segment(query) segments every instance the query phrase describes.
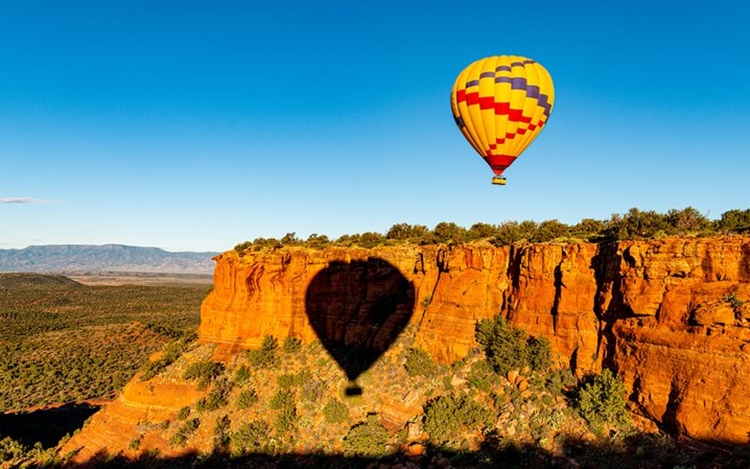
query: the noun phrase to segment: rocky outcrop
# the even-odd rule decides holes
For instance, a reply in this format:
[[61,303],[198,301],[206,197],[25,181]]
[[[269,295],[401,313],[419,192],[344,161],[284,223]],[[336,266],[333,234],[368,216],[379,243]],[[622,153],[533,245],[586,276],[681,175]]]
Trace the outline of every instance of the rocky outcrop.
[[[179,456],[187,450],[181,448],[173,449],[169,443],[157,433],[147,430],[164,422],[175,419],[180,409],[192,404],[205,395],[205,391],[199,390],[195,384],[182,380],[155,378],[142,382],[137,374],[125,387],[116,400],[107,404],[103,410],[93,415],[86,423],[84,429],[62,447],[61,454],[72,457],[69,463],[95,466],[97,462],[105,461],[116,452],[109,453],[108,449],[121,448],[120,452],[133,457],[140,451],[157,449],[167,457]],[[210,450],[210,437],[207,438],[204,450]],[[137,448],[133,444],[134,440],[138,442]]]
[[742,392],[750,383],[750,327],[750,237],[717,237],[713,238],[678,238],[610,244],[532,244],[502,247],[480,244],[464,246],[403,246],[317,250],[287,248],[238,256],[233,250],[215,258],[214,289],[202,304],[200,340],[220,344],[223,355],[259,345],[266,334],[281,339],[291,336],[306,342],[320,338],[325,344],[360,345],[380,351],[408,324],[413,324],[415,344],[443,363],[460,359],[474,346],[475,321],[501,314],[533,336],[543,335],[550,340],[557,364],[581,374],[606,366],[614,368],[625,381],[633,410],[674,434],[720,444],[746,444],[750,427],[750,413]]
[[747,238],[716,238],[712,239],[680,239],[642,243],[625,243],[616,251],[619,258],[619,293],[601,304],[614,341],[606,357],[617,370],[631,392],[630,399],[636,411],[678,435],[721,444],[747,444],[750,427],[750,414],[744,392],[750,384],[750,323],[747,316],[750,304],[750,242]]
[[413,312],[408,322],[416,326],[416,343],[440,361],[449,362],[463,357],[474,345],[475,321],[503,314],[533,335],[545,335],[550,339],[561,363],[567,365],[571,356],[579,356],[575,368],[582,370],[596,368],[600,329],[594,310],[594,300],[597,294],[596,272],[591,264],[598,247],[592,244],[573,245],[527,245],[518,247],[498,248],[488,245],[456,246],[405,246],[317,250],[290,248],[239,257],[233,250],[217,257],[213,291],[203,303],[199,333],[203,341],[221,344],[231,349],[258,347],[266,334],[282,339],[290,335],[306,342],[320,337],[313,326],[315,318],[308,315],[309,297],[317,294],[309,288],[314,279],[333,265],[342,271],[336,278],[342,285],[327,288],[325,295],[331,310],[342,310],[368,301],[351,294],[352,287],[363,282],[370,297],[388,297],[395,279],[384,276],[357,274],[354,266],[348,272],[340,266],[374,263],[390,266],[391,277],[396,275],[411,285]]

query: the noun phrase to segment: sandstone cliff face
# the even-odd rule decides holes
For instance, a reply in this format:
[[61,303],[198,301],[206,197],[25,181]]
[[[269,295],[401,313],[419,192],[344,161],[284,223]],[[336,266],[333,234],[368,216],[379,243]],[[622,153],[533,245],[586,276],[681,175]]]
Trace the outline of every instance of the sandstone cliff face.
[[611,244],[489,246],[414,246],[313,250],[288,248],[239,257],[233,250],[217,257],[213,291],[202,305],[200,340],[220,344],[224,354],[259,346],[265,335],[350,344],[366,344],[381,351],[407,323],[414,325],[415,344],[445,363],[461,358],[474,346],[474,322],[500,314],[532,335],[542,335],[550,339],[558,366],[567,366],[579,374],[609,366],[615,368],[628,386],[632,409],[678,435],[723,444],[747,444],[750,415],[742,391],[750,386],[750,237],[723,237],[719,238],[680,238]]
[[612,284],[620,287],[600,301],[603,315],[611,327],[609,334],[613,341],[606,357],[619,372],[631,392],[630,398],[636,411],[656,421],[677,434],[715,443],[747,444],[750,418],[745,391],[750,383],[750,331],[747,317],[750,297],[750,243],[747,238],[682,239],[644,243],[622,243],[617,252],[619,271]]

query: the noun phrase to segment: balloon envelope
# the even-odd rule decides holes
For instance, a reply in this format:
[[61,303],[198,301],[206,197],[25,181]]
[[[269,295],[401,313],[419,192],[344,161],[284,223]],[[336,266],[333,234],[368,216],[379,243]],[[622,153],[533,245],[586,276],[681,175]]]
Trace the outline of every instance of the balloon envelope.
[[451,94],[451,105],[455,121],[465,137],[482,158],[488,163],[496,175],[502,174],[536,137],[547,122],[554,103],[554,90],[551,76],[543,66],[533,60],[524,57],[503,55],[484,58],[469,65],[458,75]]

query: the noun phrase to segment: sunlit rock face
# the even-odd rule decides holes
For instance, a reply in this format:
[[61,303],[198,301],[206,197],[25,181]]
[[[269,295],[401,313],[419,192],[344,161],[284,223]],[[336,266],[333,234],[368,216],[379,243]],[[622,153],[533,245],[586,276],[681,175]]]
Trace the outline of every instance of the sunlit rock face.
[[[750,237],[677,238],[608,244],[530,244],[496,247],[486,244],[459,246],[390,246],[371,249],[351,248],[306,249],[293,247],[238,256],[233,250],[216,257],[213,291],[202,304],[200,340],[220,344],[221,355],[259,346],[264,336],[271,335],[280,340],[290,336],[306,342],[323,338],[340,340],[344,344],[377,344],[380,350],[392,340],[395,331],[414,335],[414,344],[444,363],[463,358],[473,346],[476,321],[500,314],[535,337],[541,335],[550,339],[557,365],[570,368],[579,375],[612,366],[625,381],[633,411],[682,436],[723,444],[747,443],[750,426],[750,405],[742,391],[750,387]],[[387,304],[388,317],[370,317],[374,304]],[[311,315],[310,307],[324,312],[323,330],[317,322],[322,316]]]

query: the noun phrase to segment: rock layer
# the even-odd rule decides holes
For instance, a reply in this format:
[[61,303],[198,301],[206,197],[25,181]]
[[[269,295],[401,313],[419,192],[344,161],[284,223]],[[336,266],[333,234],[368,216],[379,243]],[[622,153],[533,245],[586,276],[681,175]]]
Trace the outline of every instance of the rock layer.
[[[156,378],[143,382],[137,374],[125,387],[117,399],[107,404],[105,408],[93,415],[86,423],[84,429],[63,445],[60,455],[72,455],[70,463],[84,467],[97,465],[118,452],[135,457],[139,452],[133,449],[133,440],[139,440],[138,451],[148,451],[155,448],[167,457],[181,456],[187,450],[178,448],[174,449],[163,439],[153,432],[146,432],[148,426],[175,419],[180,409],[193,403],[205,395],[195,384],[180,380]],[[206,444],[203,450],[210,450],[210,446]],[[210,443],[210,436],[204,439]]]
[[216,257],[213,291],[202,304],[200,340],[220,344],[224,354],[259,346],[265,334],[281,339],[291,336],[306,342],[323,335],[348,343],[364,335],[377,342],[377,336],[367,318],[375,303],[367,299],[388,297],[394,288],[393,277],[378,275],[375,270],[349,275],[325,274],[324,297],[314,296],[316,305],[326,304],[325,328],[317,327],[308,315],[310,285],[323,270],[336,266],[377,264],[399,272],[410,288],[399,290],[400,306],[413,304],[413,311],[396,314],[414,324],[415,344],[443,363],[462,358],[474,346],[475,321],[501,314],[533,336],[543,335],[550,340],[557,365],[568,367],[579,375],[607,366],[616,369],[625,382],[633,410],[674,434],[718,444],[748,444],[750,412],[741,391],[750,385],[750,237],[719,237],[711,238],[674,238],[606,244],[531,244],[501,247],[479,244],[464,246],[393,246],[370,249],[352,248],[306,249],[293,247],[238,256],[233,250]]

